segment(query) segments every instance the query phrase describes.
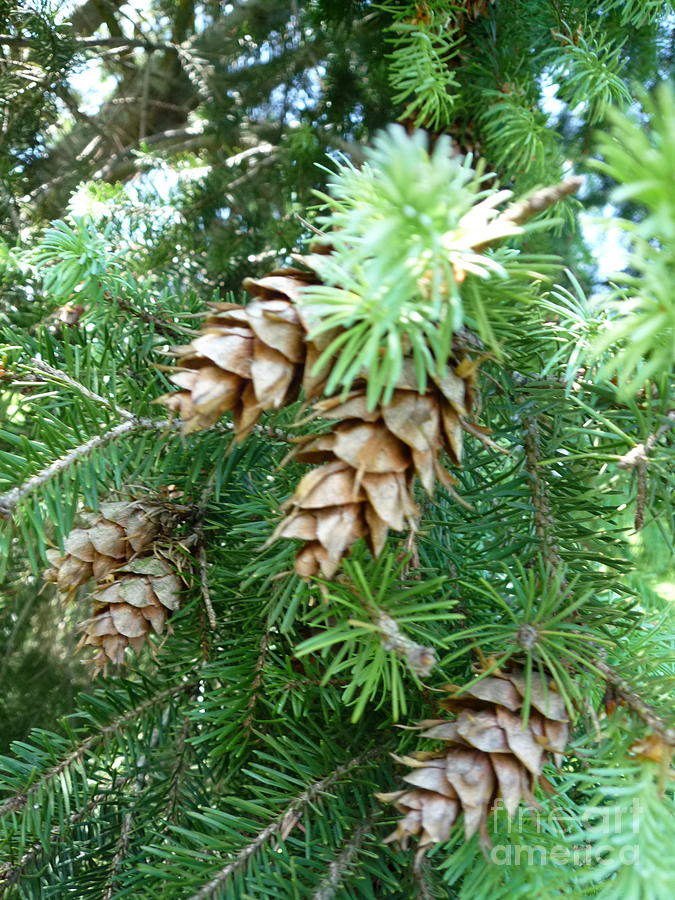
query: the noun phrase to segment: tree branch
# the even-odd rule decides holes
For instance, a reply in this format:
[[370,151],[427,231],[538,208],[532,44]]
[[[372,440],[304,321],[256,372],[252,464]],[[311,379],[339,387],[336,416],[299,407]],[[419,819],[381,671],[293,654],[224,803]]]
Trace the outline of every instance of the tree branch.
[[137,417],[129,411],[123,408],[117,406],[108,398],[94,392],[65,373],[36,358],[31,358],[31,365],[32,367],[50,376],[57,381],[67,385],[98,404],[102,404],[123,418],[129,421],[138,421]]
[[630,684],[602,659],[594,659],[593,664],[603,675],[608,683],[612,685],[630,708],[637,713],[658,737],[671,746],[675,747],[675,727],[669,727],[666,723],[637,693]]
[[246,707],[248,714],[243,724],[243,730],[246,735],[250,733],[254,720],[254,710],[259,696],[259,692],[263,679],[263,671],[267,656],[270,638],[270,625],[269,621],[265,625],[265,629],[260,643],[258,656],[254,668],[254,677],[251,686],[251,695]]
[[244,847],[229,864],[222,869],[188,900],[209,900],[221,896],[221,890],[231,875],[244,866],[251,857],[274,836],[287,834],[294,823],[298,821],[298,814],[322,793],[354,769],[364,765],[384,751],[380,747],[356,757],[349,762],[336,768],[329,776],[312,784],[289,805],[282,814],[259,833],[254,840]]
[[59,383],[67,385],[89,399],[112,410],[125,420],[101,434],[94,436],[84,443],[70,450],[62,457],[54,461],[19,485],[0,495],[0,518],[10,518],[15,508],[21,501],[72,465],[85,458],[93,451],[136,429],[157,430],[178,426],[171,418],[160,420],[137,417],[128,410],[118,407],[107,398],[92,391],[65,373],[38,359],[31,359],[32,367],[54,379]]
[[619,458],[617,464],[619,468],[628,469],[632,468],[636,469],[637,485],[634,525],[635,532],[640,531],[644,524],[645,510],[647,501],[648,475],[647,465],[649,461],[648,454],[652,451],[658,442],[675,424],[675,410],[669,410],[666,417],[666,421],[653,433],[648,436],[645,441],[638,444]]
[[541,477],[539,466],[539,428],[535,418],[525,418],[523,422],[525,433],[523,442],[525,451],[525,467],[529,477],[534,513],[535,531],[540,543],[542,555],[547,565],[552,572],[558,571],[562,564],[559,548],[553,535],[554,521],[546,486]]
[[638,444],[619,458],[617,465],[621,468],[628,469],[648,462],[648,455],[654,448],[658,442],[671,428],[675,427],[675,408],[667,413],[665,422],[653,433],[648,436],[644,442]]
[[521,225],[562,199],[577,192],[583,183],[583,178],[575,176],[564,180],[557,184],[537,190],[524,200],[512,204],[502,213],[495,220]]
[[415,900],[434,900],[434,895],[427,881],[428,870],[424,863],[429,861],[420,857],[419,862],[413,865],[412,872],[416,887],[416,896]]
[[[124,816],[122,821],[122,825],[114,854],[111,863],[106,887],[101,900],[112,900],[116,892],[115,885],[117,874],[128,851],[131,832],[132,832],[134,811],[140,794],[146,784],[147,776],[145,769],[147,765],[147,755],[142,756],[143,763],[142,767],[139,760],[137,764],[139,768],[135,778],[133,792],[136,799]],[[152,732],[149,743],[149,749],[153,750],[157,746],[160,736],[160,731],[156,726]]]
[[[114,300],[118,308],[127,312],[148,324],[153,324],[156,333],[161,334],[173,340],[176,333],[185,334],[194,337],[199,333],[187,327],[160,317],[137,308],[129,301],[123,297],[117,296]],[[113,301],[112,295],[106,292],[105,297],[111,301]]]
[[[173,43],[159,43],[141,39],[122,37],[81,37],[71,39],[70,43],[80,50],[103,48],[118,48],[122,50],[130,48],[141,48],[151,52],[155,51],[178,50]],[[0,34],[0,45],[12,47],[35,47],[36,39],[4,34]]]
[[327,874],[317,890],[313,895],[312,900],[332,900],[360,849],[364,839],[372,823],[372,816],[355,829],[353,834],[339,855],[329,866]]
[[81,445],[72,449],[62,457],[56,460],[23,483],[0,495],[0,518],[11,518],[15,507],[28,496],[41,487],[54,477],[74,464],[88,456],[91,452],[136,429],[148,429],[155,430],[175,426],[174,421],[170,419],[158,420],[144,418],[128,420],[120,423],[102,434],[98,435]]
[[206,544],[203,524],[205,511],[214,488],[215,478],[215,469],[202,491],[198,506],[198,512],[195,530],[197,537],[197,549],[200,585],[200,589],[210,628],[214,632],[217,627],[217,621],[211,599],[208,581],[208,564],[206,552]]
[[[66,839],[66,835],[63,826],[59,824],[51,829],[48,844],[36,843],[23,854],[16,865],[7,864],[0,867],[0,898],[7,890],[18,882],[27,867],[38,861],[50,846]],[[68,825],[72,826],[81,822],[99,805],[111,796],[109,791],[103,791],[93,796],[83,809],[71,814],[68,820]],[[121,790],[135,776],[126,776],[117,780],[115,787]]]
[[7,799],[0,807],[0,818],[10,813],[23,808],[39,791],[46,783],[56,778],[74,763],[82,759],[95,746],[131,722],[136,722],[145,711],[171,697],[191,688],[199,678],[199,674],[195,673],[194,678],[169,688],[135,706],[80,742],[58,763],[45,771],[31,786],[25,793],[16,795]]
[[124,5],[125,0],[87,0],[83,4],[73,11],[70,17],[70,23],[75,33],[79,35],[86,35],[94,33],[103,23],[107,24],[112,34],[116,23],[113,14],[119,11],[120,7]]
[[[187,752],[190,746],[187,742],[192,723],[187,713],[183,718],[183,723],[174,747],[175,764],[169,778],[169,787],[167,801],[164,811],[163,818],[174,824],[176,820],[176,810],[178,806],[178,799],[181,780],[181,773],[185,766],[185,760]],[[197,687],[195,697],[200,691]]]

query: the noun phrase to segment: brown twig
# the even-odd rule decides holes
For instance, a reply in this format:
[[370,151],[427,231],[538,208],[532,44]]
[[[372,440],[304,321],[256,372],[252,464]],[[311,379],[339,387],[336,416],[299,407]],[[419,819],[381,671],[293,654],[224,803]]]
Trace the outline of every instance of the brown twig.
[[197,551],[200,585],[200,590],[210,629],[215,632],[217,626],[217,621],[210,594],[208,579],[208,564],[206,550],[206,541],[204,531],[204,515],[215,486],[215,470],[209,477],[199,499],[195,528],[197,539]]
[[583,178],[575,176],[564,180],[555,185],[549,186],[536,191],[523,200],[512,204],[502,213],[498,216],[496,221],[499,221],[521,225],[562,199],[577,192],[583,183]]
[[[578,191],[583,182],[581,177],[571,177],[555,185],[549,186],[536,191],[523,200],[511,204],[495,218],[493,225],[497,226],[500,223],[507,225],[521,225],[562,199]],[[494,244],[496,239],[475,246],[474,250],[479,252]]]
[[259,692],[262,683],[264,666],[267,658],[267,654],[270,640],[270,625],[267,621],[265,628],[259,647],[259,652],[254,669],[254,677],[251,686],[251,695],[246,707],[248,714],[243,724],[243,729],[246,734],[250,734],[254,720],[254,709],[258,700]]
[[534,514],[535,530],[541,546],[542,557],[551,571],[555,572],[561,567],[562,562],[559,548],[553,533],[554,527],[554,520],[551,508],[546,485],[541,477],[539,465],[539,427],[535,418],[525,418],[523,423],[525,430],[524,438],[525,460],[525,468],[529,476]]
[[665,743],[675,747],[675,727],[669,727],[665,722],[652,708],[649,704],[644,701],[628,682],[603,660],[599,658],[593,660],[593,665],[598,669],[631,709],[638,714],[654,733],[660,737]]
[[373,621],[380,631],[383,649],[394,652],[397,657],[405,659],[409,667],[414,673],[423,678],[428,676],[438,662],[435,650],[431,647],[418,644],[402,632],[397,622],[386,613],[379,611],[375,616]]
[[169,778],[169,789],[163,818],[169,822],[175,823],[181,772],[185,765],[185,759],[189,746],[187,742],[192,722],[187,714],[183,718],[183,724],[175,744],[174,757],[175,755],[175,763]]
[[619,458],[617,465],[621,468],[628,469],[649,462],[648,454],[652,451],[658,442],[671,428],[675,427],[675,409],[670,409],[666,416],[666,421],[653,433],[648,436],[645,441],[638,444]]
[[94,437],[69,451],[62,457],[54,461],[21,484],[0,495],[0,518],[11,518],[14,510],[18,504],[53,478],[74,464],[89,456],[92,452],[137,429],[154,430],[160,430],[171,427],[175,424],[171,419],[157,420],[143,418],[124,421],[105,432]]
[[124,419],[135,422],[138,421],[137,417],[131,412],[123,408],[116,406],[114,402],[110,399],[94,392],[67,374],[53,367],[41,360],[36,358],[32,358],[30,368],[35,369],[48,375],[58,382],[66,385],[74,389],[87,398],[110,409]]
[[675,410],[669,410],[666,416],[666,421],[653,433],[648,436],[645,441],[636,445],[620,457],[617,464],[620,469],[636,469],[637,487],[634,527],[635,531],[640,531],[644,524],[645,512],[647,498],[649,453],[654,449],[658,442],[675,424]]
[[424,864],[427,860],[420,858],[419,862],[412,867],[412,871],[417,891],[416,900],[433,900],[433,895],[427,881],[427,868]]

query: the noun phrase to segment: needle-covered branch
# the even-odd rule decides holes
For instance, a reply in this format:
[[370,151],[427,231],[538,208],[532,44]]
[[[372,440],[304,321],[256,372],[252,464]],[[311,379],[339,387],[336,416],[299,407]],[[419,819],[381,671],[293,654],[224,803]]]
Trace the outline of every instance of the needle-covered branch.
[[668,725],[639,694],[628,681],[620,675],[602,659],[594,659],[593,664],[603,675],[608,683],[612,686],[625,702],[649,727],[653,732],[669,745],[675,747],[675,727]]
[[283,813],[257,834],[256,838],[238,852],[234,860],[222,869],[207,883],[188,900],[212,900],[220,895],[229,879],[239,870],[267,843],[276,836],[285,838],[299,820],[300,813],[334,785],[360,767],[366,765],[384,752],[382,747],[359,755],[348,762],[339,766],[326,777],[313,783],[286,807]]
[[23,483],[0,495],[0,518],[10,518],[19,503],[42,488],[52,479],[88,457],[93,451],[103,448],[112,442],[137,430],[161,430],[171,428],[173,424],[170,419],[159,420],[146,418],[128,418],[122,422],[76,447],[28,479]]

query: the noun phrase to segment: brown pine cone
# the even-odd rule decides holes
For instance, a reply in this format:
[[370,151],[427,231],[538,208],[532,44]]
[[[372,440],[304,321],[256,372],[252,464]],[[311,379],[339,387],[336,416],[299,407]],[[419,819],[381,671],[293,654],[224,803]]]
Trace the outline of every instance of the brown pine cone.
[[108,584],[100,586],[94,593],[94,615],[79,625],[83,634],[78,646],[94,646],[99,648],[99,652],[91,661],[97,671],[105,668],[108,662],[118,665],[123,662],[127,646],[139,653],[151,631],[161,635],[170,612],[178,608],[183,584],[168,561],[162,557],[147,556],[135,559],[116,569]]
[[437,477],[453,494],[456,481],[442,466],[440,456],[443,448],[453,463],[461,464],[464,431],[471,399],[471,379],[456,374],[457,370],[449,366],[444,378],[421,395],[417,390],[414,369],[409,360],[389,403],[368,411],[365,384],[346,396],[319,401],[314,407],[315,416],[338,421],[332,433],[301,438],[301,448],[294,454],[296,461],[321,465],[306,474],[285,506],[290,511],[271,538],[299,538],[308,542],[299,552],[295,563],[296,572],[304,577],[320,574],[331,578],[354,542],[364,536],[374,555],[380,555],[389,530],[413,529],[419,512],[412,495],[415,473],[428,493],[432,494]]
[[186,347],[179,348],[178,370],[169,377],[182,391],[164,395],[157,400],[182,418],[184,434],[210,427],[226,412],[233,412],[236,439],[241,440],[249,433],[263,411],[287,406],[295,400],[302,383],[309,399],[318,395],[325,379],[315,379],[308,373],[318,355],[317,346],[308,347],[306,340],[307,326],[294,302],[303,286],[316,281],[315,275],[298,269],[280,270],[260,279],[245,279],[244,286],[255,298],[246,306],[227,303],[213,303],[214,314],[206,319],[201,334]]
[[511,819],[522,800],[532,806],[537,806],[533,793],[536,780],[541,776],[544,764],[550,756],[559,766],[569,738],[569,721],[563,699],[553,684],[536,672],[532,675],[531,704],[527,725],[523,725],[522,711],[526,677],[520,668],[508,673],[484,678],[441,704],[457,713],[456,720],[431,720],[421,723],[423,737],[444,741],[447,746],[441,750],[421,751],[397,760],[413,768],[403,779],[413,788],[375,795],[384,802],[392,802],[404,816],[384,842],[398,841],[404,849],[410,836],[419,836],[419,849],[422,853],[431,845],[447,841],[455,821],[463,811],[466,841],[479,831],[483,842],[487,842],[487,815],[501,803]]
[[73,529],[65,540],[63,557],[55,550],[47,550],[47,556],[53,567],[44,572],[43,579],[56,584],[61,592],[68,594],[92,578],[99,581],[106,577],[134,555],[147,549],[157,537],[164,508],[158,504],[150,501],[139,500],[130,502],[110,502],[101,504],[99,516],[92,515],[90,527]]

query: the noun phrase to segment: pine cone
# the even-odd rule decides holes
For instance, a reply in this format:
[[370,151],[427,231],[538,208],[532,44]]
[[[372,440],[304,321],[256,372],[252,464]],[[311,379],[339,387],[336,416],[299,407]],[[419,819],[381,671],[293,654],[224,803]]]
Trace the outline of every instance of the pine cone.
[[[332,434],[301,438],[296,460],[323,465],[306,475],[285,507],[291,511],[272,537],[299,538],[307,542],[297,555],[295,569],[300,576],[332,576],[355,541],[365,536],[375,557],[382,551],[389,529],[413,528],[418,512],[413,496],[413,481],[416,473],[428,493],[432,493],[437,478],[453,493],[454,478],[441,466],[440,451],[445,448],[453,464],[461,463],[464,430],[493,446],[484,430],[468,421],[473,403],[476,364],[459,352],[444,374],[420,394],[414,361],[407,357],[390,403],[367,410],[367,373],[348,395],[316,401],[313,415],[340,422]],[[200,336],[181,352],[177,371],[169,378],[183,390],[161,397],[157,400],[181,416],[186,434],[211,426],[224,412],[233,411],[236,440],[241,440],[251,431],[262,411],[291,404],[301,386],[308,401],[318,400],[332,371],[329,361],[319,373],[312,374],[316,363],[335,336],[335,332],[324,332],[311,341],[306,338],[316,325],[296,302],[303,287],[318,280],[314,273],[286,268],[259,279],[247,279],[243,285],[256,297],[249,305],[215,304],[216,313],[207,319]],[[311,269],[314,256],[296,258]]]
[[299,538],[308,542],[296,556],[295,571],[303,577],[319,574],[330,578],[339,567],[341,559],[358,538],[365,537],[374,555],[378,556],[384,545],[389,529],[400,531],[407,527],[414,528],[419,511],[413,498],[413,480],[416,473],[427,492],[432,494],[437,477],[451,492],[456,481],[440,464],[440,451],[445,449],[453,463],[460,465],[462,456],[464,420],[471,402],[471,380],[456,373],[462,369],[449,367],[444,377],[422,394],[416,390],[416,378],[412,361],[406,361],[406,367],[389,404],[368,411],[364,384],[345,398],[329,398],[314,405],[315,416],[340,421],[331,434],[301,438],[301,448],[294,454],[297,461],[322,465],[306,474],[285,506],[290,512],[271,538]]
[[155,503],[140,500],[132,502],[112,502],[100,504],[100,516],[91,516],[92,523],[88,528],[74,528],[65,540],[65,555],[61,556],[56,550],[47,550],[47,556],[53,567],[44,572],[43,579],[58,584],[59,590],[67,594],[93,577],[100,582],[134,555],[147,549],[159,534],[163,508]]
[[317,281],[311,273],[293,269],[280,270],[260,279],[245,279],[244,286],[255,298],[246,306],[227,303],[212,304],[215,313],[207,318],[200,335],[186,347],[179,349],[178,371],[169,377],[182,391],[164,395],[157,400],[182,417],[184,434],[210,427],[226,412],[233,411],[236,439],[242,440],[251,430],[263,411],[283,407],[295,401],[301,382],[309,399],[317,396],[325,379],[312,378],[309,373],[317,352],[317,346],[308,347],[305,338],[308,329],[294,303],[302,286]]
[[104,669],[108,662],[118,665],[122,663],[128,646],[139,653],[150,631],[162,634],[169,613],[178,608],[182,583],[165,557],[140,557],[116,569],[110,583],[99,587],[94,594],[94,616],[80,624],[83,635],[78,646],[92,645],[101,649],[92,661],[96,670]]
[[531,705],[527,725],[523,726],[521,714],[525,692],[524,672],[518,669],[500,676],[487,677],[464,689],[460,696],[443,701],[442,705],[458,714],[456,720],[431,720],[421,723],[422,736],[447,742],[445,750],[419,752],[397,760],[414,768],[404,779],[413,789],[375,795],[383,802],[393,802],[404,817],[384,842],[398,841],[404,849],[411,835],[419,835],[419,848],[422,853],[431,845],[447,841],[452,827],[460,812],[464,812],[464,828],[467,841],[479,830],[483,841],[487,842],[487,815],[500,802],[511,819],[522,799],[536,807],[532,789],[550,755],[559,766],[569,738],[569,723],[562,695],[536,672],[532,676]]

